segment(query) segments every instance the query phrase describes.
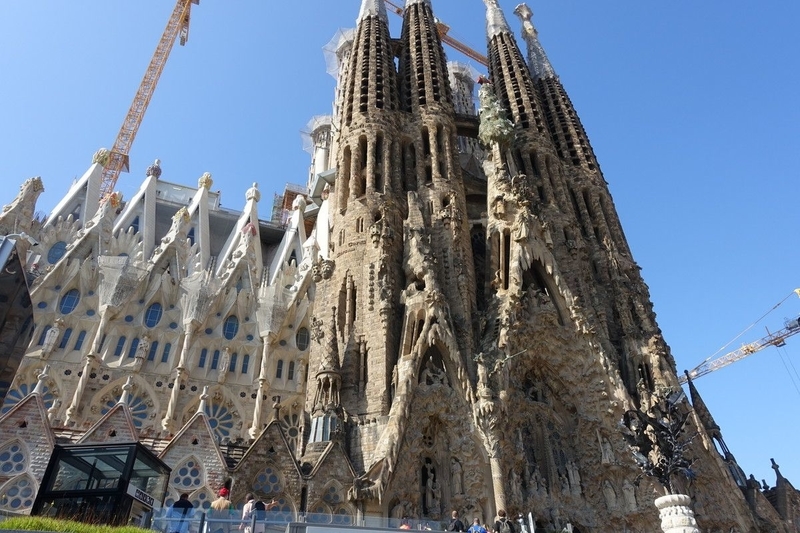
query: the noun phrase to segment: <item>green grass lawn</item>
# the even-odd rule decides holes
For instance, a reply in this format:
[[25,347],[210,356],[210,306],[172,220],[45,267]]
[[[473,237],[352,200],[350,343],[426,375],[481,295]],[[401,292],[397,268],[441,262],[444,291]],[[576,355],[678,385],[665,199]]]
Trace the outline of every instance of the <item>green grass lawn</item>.
[[14,530],[37,531],[71,533],[153,533],[152,530],[129,526],[116,527],[101,525],[86,524],[81,522],[33,516],[34,517],[14,517],[0,522],[0,530]]

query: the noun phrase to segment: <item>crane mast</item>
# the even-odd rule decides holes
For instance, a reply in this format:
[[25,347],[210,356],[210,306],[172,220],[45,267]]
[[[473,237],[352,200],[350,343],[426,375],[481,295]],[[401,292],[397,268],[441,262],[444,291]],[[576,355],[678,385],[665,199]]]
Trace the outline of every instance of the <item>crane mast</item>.
[[199,0],[177,0],[173,10],[123,123],[118,133],[109,155],[109,159],[104,166],[100,187],[100,196],[101,200],[112,193],[121,171],[129,171],[129,152],[135,138],[166,62],[176,39],[180,38],[180,44],[184,45],[188,39],[191,4],[199,4]]
[[754,342],[744,345],[738,349],[712,360],[704,362],[688,372],[688,378],[686,374],[678,377],[679,384],[686,384],[689,378],[694,379],[701,377],[745,358],[769,346],[781,347],[785,345],[785,340],[799,333],[800,333],[800,317],[788,320],[784,328],[774,333],[770,333],[764,337]]

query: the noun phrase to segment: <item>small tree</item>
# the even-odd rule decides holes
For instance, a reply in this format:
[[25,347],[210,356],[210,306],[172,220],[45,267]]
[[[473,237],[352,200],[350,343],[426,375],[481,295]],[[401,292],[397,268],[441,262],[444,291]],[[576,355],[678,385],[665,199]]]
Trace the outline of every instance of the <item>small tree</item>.
[[664,486],[668,494],[675,494],[673,476],[680,473],[691,482],[696,476],[691,468],[695,458],[687,458],[688,447],[697,435],[697,431],[687,435],[686,426],[690,412],[683,403],[686,394],[681,390],[677,391],[665,390],[653,394],[654,403],[648,412],[637,409],[627,411],[622,422],[628,431],[623,433],[624,437],[633,453],[634,458],[642,472],[634,482],[638,485],[643,475],[655,478]]

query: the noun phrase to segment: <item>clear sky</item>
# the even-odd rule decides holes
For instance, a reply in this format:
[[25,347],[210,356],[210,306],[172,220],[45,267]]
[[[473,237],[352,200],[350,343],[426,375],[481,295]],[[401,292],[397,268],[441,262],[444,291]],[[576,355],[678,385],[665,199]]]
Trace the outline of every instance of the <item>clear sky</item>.
[[[636,259],[649,286],[660,326],[681,370],[691,368],[714,353],[800,285],[796,198],[800,149],[800,31],[800,3],[795,0],[673,2],[604,0],[540,1],[531,4],[540,37],[589,134]],[[132,174],[122,174],[117,188],[129,199],[144,178],[144,169],[156,158],[162,159],[163,179],[192,185],[204,171],[211,171],[225,207],[241,209],[246,189],[256,181],[264,194],[260,207],[263,219],[269,216],[272,192],[281,192],[286,182],[305,183],[310,162],[298,134],[313,115],[330,112],[334,81],[327,73],[322,48],[339,28],[354,26],[359,0],[204,0],[194,8],[189,44],[174,49],[131,153]],[[0,11],[0,205],[10,202],[24,178],[40,175],[47,187],[37,206],[45,214],[88,167],[95,149],[111,146],[173,6],[173,0],[107,1],[3,0]],[[784,475],[800,487],[798,408],[800,404],[800,334],[780,349],[770,348],[696,382],[743,470],[774,485],[769,457],[777,460]],[[452,27],[451,35],[485,52],[484,9],[481,0],[433,0],[436,15]],[[783,327],[783,318],[800,315],[800,298],[793,297],[723,352]],[[513,29],[518,29],[513,0],[501,0]],[[397,17],[392,32],[399,36]]]

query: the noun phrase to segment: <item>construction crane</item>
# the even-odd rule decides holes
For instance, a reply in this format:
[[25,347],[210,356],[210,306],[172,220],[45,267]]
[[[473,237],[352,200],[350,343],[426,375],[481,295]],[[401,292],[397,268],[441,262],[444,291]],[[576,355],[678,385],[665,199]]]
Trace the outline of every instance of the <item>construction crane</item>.
[[142,121],[159,79],[175,41],[179,36],[181,46],[185,45],[188,40],[191,4],[199,4],[199,0],[177,0],[173,10],[123,123],[118,133],[102,175],[100,189],[100,196],[101,200],[113,192],[120,173],[129,171],[129,152]]
[[684,384],[688,382],[688,378],[694,379],[701,377],[745,358],[769,346],[781,347],[785,345],[788,338],[800,333],[800,316],[786,321],[784,328],[774,333],[769,333],[764,337],[754,342],[744,345],[738,349],[728,353],[715,359],[705,361],[690,371],[688,371],[688,377],[685,375],[679,376],[679,383]]
[[[442,41],[461,53],[483,65],[488,67],[488,61],[487,57],[465,44],[448,35],[450,28],[448,25],[436,19],[436,24],[438,33]],[[399,16],[403,15],[404,9],[390,0],[384,0],[387,5],[392,8],[392,11]]]

